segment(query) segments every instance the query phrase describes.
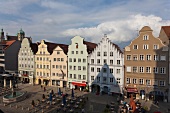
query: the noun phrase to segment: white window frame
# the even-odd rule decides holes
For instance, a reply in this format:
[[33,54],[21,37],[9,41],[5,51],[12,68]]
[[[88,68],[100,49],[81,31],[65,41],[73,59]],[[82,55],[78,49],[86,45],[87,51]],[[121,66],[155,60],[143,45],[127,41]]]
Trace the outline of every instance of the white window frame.
[[133,61],[137,61],[138,59],[138,55],[133,55]]
[[[145,55],[141,54],[140,56],[139,54],[139,59],[140,61],[144,61],[145,59]],[[142,56],[144,57],[141,57]],[[142,59],[141,60],[141,58],[142,58]]]
[[145,49],[145,50],[149,49],[149,45],[147,44],[143,44],[143,49]]
[[149,55],[146,55],[146,59],[147,61],[151,61],[152,59],[151,55],[147,54]]
[[139,80],[139,84],[142,85],[144,84],[144,79],[140,78]]
[[147,66],[146,69],[146,73],[151,73],[151,67]]
[[160,61],[166,61],[166,56],[165,55],[161,55],[160,57]]
[[131,60],[131,55],[126,55],[126,60]]
[[130,84],[131,82],[131,78],[126,78],[126,84]]
[[159,72],[159,68],[157,67],[153,67],[153,73],[158,73]]
[[166,67],[160,67],[160,74],[166,74]]
[[131,72],[131,66],[127,66],[126,68],[126,72]]
[[144,67],[140,66],[142,67],[139,67],[139,73],[144,73]]
[[149,86],[151,85],[151,80],[150,79],[146,79],[146,85]]
[[133,49],[136,49],[134,50],[138,49],[138,45],[134,44],[136,45],[133,45]]
[[132,81],[133,84],[137,84],[137,79],[135,78],[133,78]]
[[159,49],[159,45],[157,44],[153,44],[153,49],[155,50]]
[[143,40],[149,40],[149,35],[143,35]]
[[[137,73],[138,71],[138,67],[137,66],[133,66],[133,73]],[[135,72],[135,70],[136,70],[136,71]]]
[[154,59],[154,61],[159,61],[159,55],[153,55]]
[[[160,80],[159,82],[159,86],[165,86],[166,84],[167,83],[163,80]],[[160,83],[163,82],[163,85]]]

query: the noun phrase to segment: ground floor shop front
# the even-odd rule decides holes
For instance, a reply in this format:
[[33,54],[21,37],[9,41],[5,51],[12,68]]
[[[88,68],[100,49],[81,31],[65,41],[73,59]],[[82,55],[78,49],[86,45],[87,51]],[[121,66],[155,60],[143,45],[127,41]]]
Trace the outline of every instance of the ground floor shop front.
[[70,89],[73,89],[83,91],[87,90],[88,92],[89,89],[87,84],[85,83],[87,82],[69,82],[68,86],[69,86]]
[[36,79],[36,84],[41,85],[48,86],[52,86],[63,87],[67,87],[67,81],[62,80],[58,80],[54,79],[50,80],[49,78],[40,78]]

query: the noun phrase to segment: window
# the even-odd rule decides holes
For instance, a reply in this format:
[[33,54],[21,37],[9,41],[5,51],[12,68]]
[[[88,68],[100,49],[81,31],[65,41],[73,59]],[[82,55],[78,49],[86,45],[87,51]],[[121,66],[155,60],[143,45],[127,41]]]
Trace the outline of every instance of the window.
[[64,58],[61,58],[61,61],[64,61]]
[[81,66],[78,66],[78,70],[81,70]]
[[76,51],[76,54],[78,54],[78,51]]
[[110,52],[110,56],[113,56],[113,52]]
[[139,67],[139,72],[142,73],[144,72],[144,67]]
[[137,67],[133,67],[133,72],[136,73],[137,73]]
[[146,60],[149,60],[147,61],[151,60],[151,55],[146,55]]
[[56,58],[52,59],[55,61],[56,61]]
[[86,78],[86,75],[83,75],[83,80],[87,79]]
[[97,64],[100,64],[100,59],[97,59]]
[[76,74],[74,74],[74,79],[76,79]]
[[78,58],[78,62],[81,62],[81,60],[82,59]]
[[116,72],[118,74],[120,74],[120,69],[117,69]]
[[146,73],[151,73],[151,67],[146,67]]
[[140,55],[140,60],[144,60],[144,55]]
[[131,66],[127,66],[126,68],[126,72],[131,72]]
[[56,69],[60,68],[58,67],[60,66],[56,65]]
[[127,55],[127,60],[131,60],[131,55]]
[[130,82],[130,78],[126,78],[126,83],[129,84]]
[[81,79],[81,75],[78,75],[78,79],[80,80]]
[[151,80],[146,79],[146,85],[151,85]]
[[70,74],[70,78],[72,78],[72,74]]
[[91,76],[91,80],[94,80],[94,76]]
[[166,61],[166,56],[165,55],[161,55],[160,58],[161,61]]
[[76,70],[76,66],[74,66],[74,70]]
[[133,55],[133,60],[136,61],[137,61],[137,55]]
[[158,86],[158,80],[154,80],[153,85]]
[[86,66],[83,66],[83,70],[86,70]]
[[166,74],[166,68],[164,67],[160,67],[160,74]]
[[117,64],[120,65],[120,60],[117,60]]
[[74,58],[74,62],[76,62],[76,58]]
[[97,68],[97,72],[100,72],[100,68]]
[[107,56],[107,52],[104,52],[104,56]]
[[97,52],[97,56],[100,56],[100,52]]
[[69,58],[69,62],[72,62],[72,60],[73,59]]
[[133,48],[134,49],[138,49],[138,45],[134,45]]
[[114,82],[113,81],[113,78],[110,78],[110,83]]
[[57,51],[57,54],[60,54],[60,51]]
[[72,70],[72,66],[69,66],[69,69]]
[[153,45],[153,49],[157,50],[158,48],[159,50],[159,46],[155,44]]
[[137,84],[137,79],[133,78],[132,81],[133,84]]
[[94,64],[94,59],[91,59],[91,64]]
[[72,54],[74,54],[74,51],[72,51]]
[[144,44],[143,47],[143,49],[149,49],[149,46],[146,44]]
[[158,67],[154,67],[153,69],[153,73],[158,73]]
[[51,74],[54,76],[55,76],[55,73]]
[[94,72],[94,67],[91,67],[91,72]]
[[106,68],[103,68],[103,72],[106,73],[107,72]]
[[139,84],[144,84],[144,80],[143,79],[139,79]]
[[83,54],[83,51],[81,51],[81,54]]
[[116,79],[118,84],[120,84],[120,78],[118,78]]
[[159,82],[159,86],[165,86],[165,81],[161,80]]
[[57,58],[57,61],[60,61],[60,58]]
[[159,59],[158,55],[154,55],[154,61],[158,61]]
[[103,60],[104,64],[107,64],[107,60],[105,59]]
[[86,61],[86,59],[83,59],[83,63],[87,62]]
[[113,65],[113,60],[110,60],[110,65]]
[[143,40],[149,40],[149,36],[147,35],[143,35]]
[[66,69],[66,66],[64,64],[63,69]]
[[110,73],[113,73],[113,68],[110,68]]

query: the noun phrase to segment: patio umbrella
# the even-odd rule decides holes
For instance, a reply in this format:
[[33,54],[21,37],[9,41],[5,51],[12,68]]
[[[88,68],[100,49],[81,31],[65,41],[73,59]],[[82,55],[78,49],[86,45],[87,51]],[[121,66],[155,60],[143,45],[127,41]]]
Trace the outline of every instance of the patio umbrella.
[[74,98],[74,90],[72,88],[72,98]]
[[66,103],[66,97],[63,93],[62,99],[64,106]]
[[58,95],[61,95],[61,89],[59,87],[58,91]]

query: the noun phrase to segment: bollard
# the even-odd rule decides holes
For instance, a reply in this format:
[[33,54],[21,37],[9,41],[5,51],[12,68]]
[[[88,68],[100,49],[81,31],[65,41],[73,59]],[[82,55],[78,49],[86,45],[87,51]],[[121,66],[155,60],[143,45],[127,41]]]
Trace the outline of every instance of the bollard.
[[12,107],[11,103],[10,105],[10,109]]
[[28,106],[28,112],[30,110]]
[[17,104],[16,107],[17,108],[18,108]]
[[44,110],[42,108],[42,113],[44,113]]
[[35,111],[36,113],[36,109],[35,107]]
[[23,106],[22,105],[22,110],[24,110]]

